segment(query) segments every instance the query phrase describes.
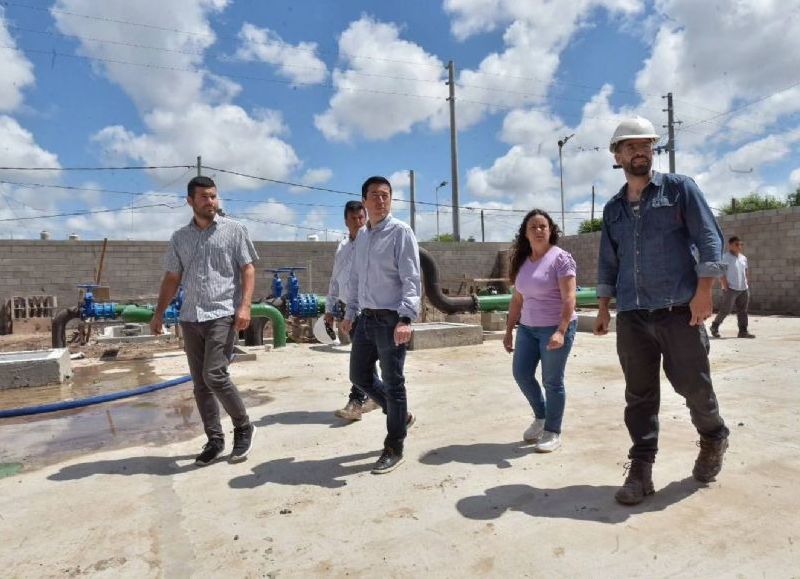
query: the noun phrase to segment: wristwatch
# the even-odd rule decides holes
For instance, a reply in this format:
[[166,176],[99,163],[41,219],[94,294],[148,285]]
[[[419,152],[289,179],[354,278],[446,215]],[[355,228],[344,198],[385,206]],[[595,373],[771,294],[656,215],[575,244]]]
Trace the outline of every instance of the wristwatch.
[[406,324],[411,324],[411,318],[407,316],[400,316],[399,319],[400,322]]

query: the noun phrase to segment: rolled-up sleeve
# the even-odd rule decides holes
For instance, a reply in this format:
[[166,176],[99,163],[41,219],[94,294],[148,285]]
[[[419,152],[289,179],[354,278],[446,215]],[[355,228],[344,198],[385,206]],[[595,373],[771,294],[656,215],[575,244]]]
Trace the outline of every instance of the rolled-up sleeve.
[[599,250],[598,263],[597,283],[596,290],[598,298],[612,298],[616,296],[616,285],[618,276],[619,266],[616,247],[609,233],[608,204],[604,209]]
[[183,266],[177,249],[176,234],[172,235],[167,251],[164,257],[164,267],[167,272],[182,274],[183,272]]
[[698,262],[696,266],[697,277],[719,277],[725,273],[726,267],[722,260],[723,234],[713,214],[697,184],[692,179],[686,178],[684,193],[682,197],[685,222],[691,239],[698,251]]
[[398,311],[399,315],[409,317],[412,321],[416,320],[419,314],[421,298],[421,287],[420,266],[418,244],[410,228],[402,228],[397,245],[395,246],[398,269],[402,286],[402,296]]
[[242,224],[239,234],[239,238],[235,249],[236,263],[241,268],[258,260],[258,255],[246,228]]

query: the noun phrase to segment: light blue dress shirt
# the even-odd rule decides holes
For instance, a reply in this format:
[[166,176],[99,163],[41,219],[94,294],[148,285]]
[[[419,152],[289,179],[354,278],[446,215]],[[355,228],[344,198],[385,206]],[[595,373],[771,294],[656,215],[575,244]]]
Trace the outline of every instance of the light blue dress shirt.
[[395,310],[401,317],[406,316],[413,321],[418,317],[421,300],[421,282],[418,244],[413,231],[408,225],[394,218],[390,214],[380,222],[368,227],[358,235],[354,243],[355,252],[346,294],[348,300],[345,318],[352,321],[362,308]]

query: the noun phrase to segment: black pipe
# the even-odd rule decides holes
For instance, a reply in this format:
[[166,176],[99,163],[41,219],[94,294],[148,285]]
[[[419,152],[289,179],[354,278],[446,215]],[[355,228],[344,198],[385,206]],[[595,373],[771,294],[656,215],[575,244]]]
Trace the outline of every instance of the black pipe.
[[51,342],[53,348],[62,348],[66,347],[66,325],[73,319],[80,318],[80,310],[77,306],[60,311],[53,319],[51,327]]
[[420,246],[419,251],[420,262],[423,276],[423,283],[425,295],[430,303],[437,309],[447,314],[452,314],[465,312],[474,313],[478,311],[478,300],[477,295],[452,297],[448,296],[443,293],[440,285],[438,268],[434,259],[428,251]]

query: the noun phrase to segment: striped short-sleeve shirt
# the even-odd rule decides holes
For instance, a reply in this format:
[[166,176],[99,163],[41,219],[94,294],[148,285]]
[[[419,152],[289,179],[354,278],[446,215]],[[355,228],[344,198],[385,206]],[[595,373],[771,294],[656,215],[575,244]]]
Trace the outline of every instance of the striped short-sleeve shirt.
[[257,260],[258,256],[245,226],[235,220],[217,215],[211,225],[205,229],[199,229],[192,218],[189,224],[174,232],[164,262],[166,271],[180,274],[184,293],[184,300],[180,314],[180,321],[202,322],[233,315],[241,300],[242,295],[241,280],[241,268]]

